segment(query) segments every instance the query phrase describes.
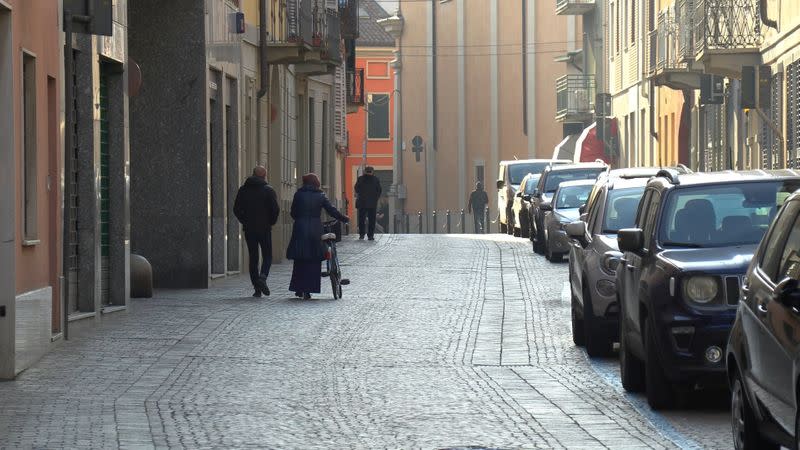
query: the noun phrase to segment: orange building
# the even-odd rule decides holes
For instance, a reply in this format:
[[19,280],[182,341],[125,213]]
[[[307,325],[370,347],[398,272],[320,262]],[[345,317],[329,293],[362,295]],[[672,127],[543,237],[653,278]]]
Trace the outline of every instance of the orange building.
[[347,156],[344,176],[346,197],[348,201],[348,214],[354,218],[354,185],[364,166],[373,166],[383,188],[385,202],[392,182],[393,149],[394,73],[391,66],[395,41],[376,21],[390,16],[375,0],[362,0],[359,10],[359,37],[356,42],[356,96],[363,95],[363,103],[347,117],[349,155]]

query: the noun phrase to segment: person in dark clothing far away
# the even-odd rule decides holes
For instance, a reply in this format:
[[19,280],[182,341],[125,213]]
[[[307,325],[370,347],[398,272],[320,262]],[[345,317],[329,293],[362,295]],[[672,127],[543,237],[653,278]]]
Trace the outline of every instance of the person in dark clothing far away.
[[485,212],[489,202],[487,193],[484,190],[481,182],[477,182],[475,190],[470,195],[468,205],[468,213],[473,214],[475,233],[484,233]]
[[[249,269],[251,281],[255,290],[253,296],[271,295],[266,282],[272,262],[272,250],[271,227],[276,224],[279,214],[279,208],[275,191],[266,183],[266,169],[262,166],[256,166],[253,171],[253,175],[248,178],[238,192],[234,204],[233,212],[242,224],[249,255]],[[258,266],[260,248],[263,261],[260,272]]]
[[340,213],[330,202],[320,188],[319,178],[313,172],[302,176],[303,186],[295,193],[291,208],[291,216],[294,220],[292,232],[286,255],[288,259],[293,260],[293,270],[289,290],[294,291],[296,296],[306,299],[310,299],[312,293],[321,293],[321,263],[324,259],[324,244],[322,240],[323,230],[321,215],[323,209],[331,216],[344,223],[349,222],[349,218]]
[[374,238],[377,206],[382,190],[379,179],[374,174],[374,168],[370,166],[366,166],[364,174],[358,177],[354,190],[356,195],[356,207],[358,210],[358,217],[359,239],[363,239],[366,234],[371,242]]

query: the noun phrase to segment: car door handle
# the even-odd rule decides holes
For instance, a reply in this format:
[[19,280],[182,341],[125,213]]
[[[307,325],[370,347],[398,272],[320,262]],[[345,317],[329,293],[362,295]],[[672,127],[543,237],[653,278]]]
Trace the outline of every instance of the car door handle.
[[757,301],[757,306],[758,312],[762,314],[765,314],[769,311],[765,302],[759,301],[758,303]]

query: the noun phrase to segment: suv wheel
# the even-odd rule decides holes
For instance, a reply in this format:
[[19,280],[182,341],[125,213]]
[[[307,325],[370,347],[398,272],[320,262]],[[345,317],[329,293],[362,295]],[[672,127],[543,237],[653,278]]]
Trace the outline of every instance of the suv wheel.
[[549,242],[549,236],[546,236],[544,243],[546,258],[549,262],[557,263],[562,261],[563,255],[560,253],[555,253],[553,252]]
[[[619,354],[621,381],[624,389],[629,392],[641,392],[644,388],[645,381],[644,376],[644,366],[640,360],[633,355],[627,344],[626,331],[624,314],[621,310],[620,317],[620,345]],[[622,305],[621,301],[618,300],[619,304]]]
[[571,319],[572,331],[573,343],[577,346],[582,346],[585,344],[584,327],[583,322],[578,316],[577,312],[575,308],[576,303],[576,299],[572,291],[571,287],[572,281],[570,276],[570,286],[571,308]]
[[534,251],[539,254],[543,254],[545,251],[545,238],[543,228],[541,224],[537,224],[537,228],[536,233],[534,245]]
[[731,401],[731,422],[735,449],[739,450],[752,449],[778,449],[779,446],[763,438],[758,431],[757,426],[756,418],[747,398],[739,372],[736,370],[734,374],[734,379],[732,384]]
[[671,384],[664,374],[663,368],[658,359],[658,354],[659,350],[655,341],[655,332],[651,323],[648,319],[645,325],[645,358],[646,392],[649,405],[655,410],[668,409],[674,405],[674,391]]
[[584,287],[583,292],[583,299],[584,309],[583,320],[585,341],[587,354],[591,357],[605,356],[611,353],[612,348],[612,344],[606,333],[597,330],[596,321],[591,300],[591,295],[588,288]]

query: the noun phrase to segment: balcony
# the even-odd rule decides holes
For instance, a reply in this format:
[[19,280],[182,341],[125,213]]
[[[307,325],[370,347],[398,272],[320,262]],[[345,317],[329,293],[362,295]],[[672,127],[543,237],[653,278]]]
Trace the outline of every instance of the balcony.
[[694,27],[694,46],[695,60],[704,64],[707,73],[740,79],[742,66],[754,66],[762,63],[759,48],[763,41],[759,4],[759,0],[695,0]]
[[342,64],[342,44],[339,11],[325,7],[325,0],[316,0],[314,28],[311,50],[306,54],[305,63],[300,66],[296,67],[297,72],[306,75],[317,75],[332,74],[336,67]]
[[702,70],[702,65],[695,63],[691,50],[691,16],[684,13],[691,10],[686,7],[692,0],[682,0],[673,11],[672,7],[659,15],[656,29],[649,34],[649,46],[648,77],[656,86],[665,86],[675,89],[699,89]]
[[306,60],[306,54],[311,48],[313,42],[314,24],[314,7],[315,0],[286,0],[286,10],[287,30],[286,35],[268,42],[267,63],[272,64],[303,64]]
[[347,86],[347,109],[348,113],[356,113],[360,107],[364,105],[364,68],[357,68],[353,71],[348,71],[346,80]]
[[595,87],[595,77],[592,75],[566,75],[556,80],[556,96],[557,103],[556,120],[563,122],[587,122],[592,120],[594,115]]
[[556,0],[556,13],[559,15],[582,15],[593,11],[595,7],[595,0]]
[[341,20],[341,33],[343,38],[348,39],[357,39],[359,36],[359,15],[358,11],[359,7],[359,0],[345,0],[339,2],[340,7],[339,12]]

